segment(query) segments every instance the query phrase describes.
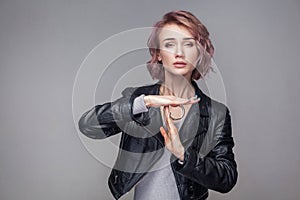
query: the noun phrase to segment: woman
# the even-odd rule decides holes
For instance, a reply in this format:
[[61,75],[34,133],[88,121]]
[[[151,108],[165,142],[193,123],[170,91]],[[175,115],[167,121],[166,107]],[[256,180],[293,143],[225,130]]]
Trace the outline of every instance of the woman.
[[223,104],[211,99],[201,91],[194,80],[204,77],[211,69],[210,64],[214,51],[207,29],[194,15],[186,11],[173,11],[164,15],[163,19],[156,23],[148,41],[149,50],[152,57],[147,66],[152,77],[159,80],[156,84],[133,88],[127,88],[122,92],[123,96],[113,102],[97,105],[83,115],[79,121],[79,127],[82,133],[91,138],[98,139],[103,139],[121,132],[120,150],[116,161],[109,178],[108,183],[113,196],[117,199],[135,187],[134,199],[138,200],[157,199],[197,199],[201,200],[208,198],[208,188],[223,193],[231,191],[237,180],[237,168],[232,149],[234,144],[231,132],[231,120],[228,108]]

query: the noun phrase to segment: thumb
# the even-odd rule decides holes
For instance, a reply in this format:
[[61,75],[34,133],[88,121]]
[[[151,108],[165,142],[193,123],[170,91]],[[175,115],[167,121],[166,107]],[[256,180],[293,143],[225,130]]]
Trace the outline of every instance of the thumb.
[[160,131],[165,140],[165,142],[169,139],[168,135],[164,128],[162,127],[160,127]]

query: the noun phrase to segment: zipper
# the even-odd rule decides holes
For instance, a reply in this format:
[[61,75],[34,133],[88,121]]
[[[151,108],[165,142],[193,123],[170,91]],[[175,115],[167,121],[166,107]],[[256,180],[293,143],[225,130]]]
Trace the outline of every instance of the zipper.
[[208,191],[207,191],[199,197],[198,200],[201,200],[203,196],[207,195],[208,193]]

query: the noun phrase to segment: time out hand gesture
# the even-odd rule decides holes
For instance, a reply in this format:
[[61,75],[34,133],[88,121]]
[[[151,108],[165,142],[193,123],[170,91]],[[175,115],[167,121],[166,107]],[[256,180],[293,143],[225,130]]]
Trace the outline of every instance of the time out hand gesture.
[[164,138],[166,148],[178,158],[182,161],[184,160],[184,148],[180,140],[177,127],[174,125],[173,121],[170,117],[170,113],[169,108],[170,107],[166,106],[164,108],[165,121],[167,128],[167,130],[166,130],[162,127],[160,127],[160,129],[161,133]]

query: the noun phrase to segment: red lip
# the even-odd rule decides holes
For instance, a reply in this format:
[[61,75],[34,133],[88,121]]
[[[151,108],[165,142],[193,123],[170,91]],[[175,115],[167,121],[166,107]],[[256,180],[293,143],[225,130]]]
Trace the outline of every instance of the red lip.
[[186,65],[186,63],[182,61],[176,61],[178,62],[174,62],[173,65],[177,66],[182,67]]

